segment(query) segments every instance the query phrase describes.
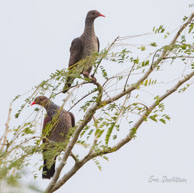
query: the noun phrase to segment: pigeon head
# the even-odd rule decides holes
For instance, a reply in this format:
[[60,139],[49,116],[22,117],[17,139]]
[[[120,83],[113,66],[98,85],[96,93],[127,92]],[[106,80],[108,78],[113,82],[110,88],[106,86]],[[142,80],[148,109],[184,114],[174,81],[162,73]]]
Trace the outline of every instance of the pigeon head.
[[92,10],[87,13],[86,20],[95,20],[96,18],[102,16],[100,17],[105,17],[105,16],[96,10]]
[[35,104],[40,105],[42,105],[40,106],[47,108],[45,107],[49,104],[47,103],[50,103],[50,101],[47,97],[43,96],[39,96],[35,98],[35,99],[31,104],[31,106]]

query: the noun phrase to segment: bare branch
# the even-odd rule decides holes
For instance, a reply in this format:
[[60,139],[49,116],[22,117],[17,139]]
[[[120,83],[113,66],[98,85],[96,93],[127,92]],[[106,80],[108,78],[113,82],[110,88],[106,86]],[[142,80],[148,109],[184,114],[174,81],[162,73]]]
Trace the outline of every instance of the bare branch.
[[70,154],[73,159],[74,159],[75,163],[79,163],[79,159],[71,152],[71,154]]
[[135,63],[134,63],[127,77],[124,88],[124,92],[126,89],[126,87],[130,76],[132,72],[135,65]]

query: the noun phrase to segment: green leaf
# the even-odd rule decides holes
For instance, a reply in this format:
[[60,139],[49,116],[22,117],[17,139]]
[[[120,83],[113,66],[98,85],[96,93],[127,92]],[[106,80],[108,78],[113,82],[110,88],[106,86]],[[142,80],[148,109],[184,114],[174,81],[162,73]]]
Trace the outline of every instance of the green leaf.
[[160,121],[164,124],[166,124],[166,121],[163,119],[159,119],[159,121]]
[[15,118],[18,118],[19,117],[19,113],[16,113],[15,116]]
[[28,134],[34,134],[36,132],[32,130],[31,131],[30,127],[26,127],[23,132],[27,135]]
[[189,18],[187,16],[184,16],[183,21],[185,21]]
[[137,128],[132,128],[130,131],[130,133],[132,137],[137,137],[135,135],[137,131]]
[[148,83],[148,79],[146,79],[144,83],[144,84],[146,87]]
[[189,25],[189,29],[188,33],[191,33],[192,29],[193,31],[194,23],[192,23]]
[[149,118],[155,122],[157,122],[157,118],[156,120],[157,115],[152,115],[154,116],[149,116]]
[[107,73],[103,66],[100,66],[100,68],[102,72],[102,76],[107,80],[108,78]]
[[110,137],[112,133],[114,127],[116,123],[114,122],[112,123],[111,124],[111,125],[108,129],[105,139],[106,146],[107,145],[108,145]]
[[163,33],[165,31],[165,27],[164,29],[163,25],[160,25],[158,28],[154,27],[153,30],[154,33]]
[[145,46],[141,46],[140,49],[141,51],[145,51],[146,49],[146,47]]
[[150,46],[154,47],[158,47],[157,46],[156,42],[152,42],[151,44],[150,42]]
[[39,108],[35,108],[34,111],[39,111],[40,109]]
[[98,138],[100,138],[104,131],[104,129],[100,130],[102,129],[97,129],[95,133],[95,136]]
[[102,158],[106,160],[107,161],[109,161],[108,157],[103,155]]
[[94,158],[92,159],[100,171],[102,170],[102,168],[99,162],[96,158]]
[[17,95],[12,101],[13,102],[17,100],[21,95]]

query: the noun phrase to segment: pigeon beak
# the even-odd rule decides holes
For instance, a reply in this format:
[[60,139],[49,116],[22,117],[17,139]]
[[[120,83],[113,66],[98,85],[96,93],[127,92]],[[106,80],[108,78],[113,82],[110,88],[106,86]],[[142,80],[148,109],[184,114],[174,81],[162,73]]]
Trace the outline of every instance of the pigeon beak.
[[36,104],[35,101],[31,103],[31,106],[35,104]]
[[105,17],[103,14],[99,13],[99,16],[104,17]]

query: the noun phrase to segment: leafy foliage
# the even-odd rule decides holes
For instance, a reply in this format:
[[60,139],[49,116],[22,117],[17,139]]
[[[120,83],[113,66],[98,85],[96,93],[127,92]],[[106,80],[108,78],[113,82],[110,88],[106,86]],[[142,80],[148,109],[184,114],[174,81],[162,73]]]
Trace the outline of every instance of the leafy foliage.
[[[49,123],[41,134],[40,129],[44,115],[43,111],[40,107],[29,113],[29,105],[37,95],[44,95],[49,96],[52,100],[56,100],[60,94],[68,75],[76,79],[75,83],[69,91],[74,91],[65,97],[62,107],[68,108],[75,114],[76,120],[76,126],[69,131],[66,142],[62,144],[55,144],[49,154],[54,154],[65,151],[78,129],[81,128],[76,144],[73,148],[72,153],[78,147],[89,151],[87,159],[90,155],[96,155],[91,158],[101,171],[101,166],[99,161],[96,157],[100,156],[107,161],[109,159],[104,154],[114,152],[120,148],[118,144],[124,143],[122,140],[129,136],[128,142],[136,137],[138,128],[143,121],[153,121],[157,123],[165,124],[170,120],[170,116],[165,112],[165,105],[162,101],[161,94],[168,92],[170,88],[169,83],[176,82],[170,77],[166,76],[173,68],[173,72],[178,71],[177,65],[182,65],[184,70],[181,70],[179,74],[179,80],[175,77],[177,82],[182,78],[187,77],[188,72],[193,72],[194,64],[187,58],[192,58],[194,53],[194,44],[192,40],[193,34],[193,22],[191,22],[188,27],[187,33],[182,34],[174,44],[165,45],[161,45],[157,42],[150,42],[144,45],[133,47],[130,50],[126,48],[116,46],[119,41],[124,40],[121,38],[116,40],[112,46],[105,49],[99,54],[95,53],[92,56],[78,62],[70,69],[57,70],[50,75],[47,80],[42,81],[29,92],[25,95],[18,95],[13,99],[12,104],[20,103],[20,108],[16,110],[14,121],[18,120],[18,124],[13,126],[8,124],[7,134],[0,139],[5,142],[0,150],[0,179],[7,179],[7,183],[16,184],[21,175],[21,170],[29,165],[29,160],[33,156],[42,153],[42,149],[46,146],[42,144],[42,140],[47,138],[53,126],[58,123],[58,115]],[[83,68],[89,61],[93,66],[93,70],[91,74],[96,76],[96,82],[90,78],[86,78],[81,75]],[[169,38],[170,33],[161,25],[157,28],[153,27],[154,34],[163,35],[162,38]],[[80,166],[82,154],[78,151],[74,157],[75,163]],[[180,88],[178,92],[183,92],[193,83],[188,83]],[[112,75],[112,63],[116,63],[117,67],[117,72]],[[38,177],[35,170],[34,173],[34,178]],[[78,71],[73,67],[80,66]],[[148,55],[144,59],[141,54]],[[42,170],[41,165],[38,170]],[[162,74],[159,77],[158,73]],[[186,17],[182,19],[185,21]]]

